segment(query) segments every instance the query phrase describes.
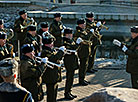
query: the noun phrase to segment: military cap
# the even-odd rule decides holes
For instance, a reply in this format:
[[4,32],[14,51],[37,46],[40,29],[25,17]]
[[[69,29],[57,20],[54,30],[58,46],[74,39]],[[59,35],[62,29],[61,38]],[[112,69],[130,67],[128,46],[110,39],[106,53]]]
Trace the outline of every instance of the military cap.
[[61,13],[55,13],[54,16],[54,18],[59,17],[61,17]]
[[24,44],[21,49],[22,53],[26,54],[27,53],[34,51],[34,48],[33,44]]
[[86,23],[85,19],[81,18],[80,19],[79,18],[77,22],[78,26],[80,24],[85,24]]
[[64,34],[72,34],[73,33],[73,29],[68,27],[65,29],[64,30]]
[[11,58],[7,58],[0,61],[0,75],[6,77],[13,75],[16,71],[17,73],[18,64],[19,63],[15,60]]
[[0,34],[0,39],[7,39],[7,34],[6,33],[1,31]]
[[138,26],[133,26],[135,27],[131,27],[131,32],[138,33]]
[[19,15],[22,15],[28,12],[25,10],[21,10],[20,12],[19,10]]
[[0,25],[4,24],[4,20],[2,19],[0,19]]
[[49,27],[49,23],[47,22],[43,22],[40,24],[41,28],[45,28]]
[[[55,37],[50,34],[42,34],[46,36],[43,36],[42,41],[43,44],[50,44],[55,41]],[[46,33],[48,32],[43,32]]]
[[30,25],[27,27],[27,31],[36,31],[36,26],[34,25]]
[[87,12],[86,15],[87,19],[88,18],[94,17],[94,13],[92,12]]

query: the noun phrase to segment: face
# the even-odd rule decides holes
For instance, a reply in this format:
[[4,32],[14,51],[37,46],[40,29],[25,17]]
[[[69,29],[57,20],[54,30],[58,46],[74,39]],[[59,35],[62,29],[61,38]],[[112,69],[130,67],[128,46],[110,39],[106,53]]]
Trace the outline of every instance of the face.
[[34,59],[35,53],[34,51],[31,52],[24,54],[32,59]]
[[44,45],[50,48],[53,48],[54,47],[54,43],[53,42],[50,44],[46,44]]
[[94,21],[94,17],[90,17],[92,18],[88,18],[92,23]]
[[6,44],[6,39],[0,39],[0,46],[4,46],[5,42]]
[[45,32],[46,31],[48,31],[49,27],[45,28],[43,28],[41,29]]
[[71,39],[73,38],[73,34],[66,34],[65,37]]
[[138,35],[138,33],[131,32],[131,35],[132,39],[136,38]]
[[23,14],[21,16],[24,20],[27,19],[27,13]]
[[32,36],[36,36],[36,31],[29,31],[29,32]]
[[86,28],[86,24],[79,24],[78,26],[83,29],[85,29]]
[[0,25],[1,30],[4,26],[2,25],[4,24]]
[[56,17],[55,20],[57,21],[61,21],[61,17]]

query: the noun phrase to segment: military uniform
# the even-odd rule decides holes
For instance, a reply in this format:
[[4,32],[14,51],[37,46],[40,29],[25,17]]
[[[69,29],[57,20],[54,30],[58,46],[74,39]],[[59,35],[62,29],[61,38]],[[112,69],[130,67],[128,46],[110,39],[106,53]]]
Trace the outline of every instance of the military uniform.
[[[92,35],[92,34],[86,32],[86,30],[81,28],[82,27],[77,26],[76,29],[76,33],[74,35],[75,39],[79,37],[80,37],[84,40],[80,45],[80,46],[78,50],[78,54],[80,61],[79,76],[79,83],[83,83],[84,81],[85,76],[88,64],[89,57],[91,50],[90,45],[91,47],[90,39]],[[81,25],[83,23],[84,25],[85,21],[84,20],[78,20],[78,24],[79,22],[80,21]]]
[[[61,77],[61,68],[56,66],[55,65],[53,69],[51,69],[48,65],[47,68],[45,72],[42,77],[43,78],[43,82],[46,83],[47,89],[47,102],[56,102],[57,92],[58,86],[57,82],[60,82],[62,78]],[[43,42],[44,45],[43,45],[42,50],[43,48],[41,55],[42,59],[43,57],[47,57],[49,61],[54,62],[52,63],[60,64],[60,61],[64,54],[64,52],[60,50],[58,52],[53,48],[49,48],[51,47],[44,46],[46,44],[49,44],[53,42],[54,40],[54,38],[50,38],[46,37],[47,38],[43,38]],[[50,36],[49,34],[48,36]]]
[[[21,85],[26,88],[26,89],[32,93],[33,98],[35,102],[39,101],[43,99],[42,83],[42,79],[41,76],[44,70],[45,70],[44,65],[40,63],[39,65],[36,61],[36,60],[33,59],[25,55],[22,55],[21,59],[20,72]],[[26,46],[25,44],[22,49],[23,54],[24,53],[28,53],[33,51],[33,49],[29,47],[28,49],[28,47],[24,48],[24,46]]]

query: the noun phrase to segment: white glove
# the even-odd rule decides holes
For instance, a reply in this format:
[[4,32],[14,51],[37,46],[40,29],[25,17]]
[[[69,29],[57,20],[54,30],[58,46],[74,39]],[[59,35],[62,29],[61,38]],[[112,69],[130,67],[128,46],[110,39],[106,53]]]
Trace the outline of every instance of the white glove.
[[60,32],[63,33],[64,33],[64,29]]
[[64,52],[66,50],[65,46],[62,46],[58,49]]
[[63,25],[63,29],[66,29],[66,26]]
[[83,39],[79,37],[76,41],[77,44],[80,44],[83,40]]
[[41,56],[41,52],[40,53],[39,51],[38,56]]
[[13,51],[13,58],[15,58],[15,53]]
[[94,29],[90,29],[90,32],[94,33]]
[[124,45],[122,49],[125,53],[128,49],[128,48]]
[[119,40],[115,39],[113,40],[113,44],[117,45],[117,46],[121,47],[121,42]]
[[45,63],[46,64],[48,60],[48,58],[46,57],[41,59],[43,63]]
[[102,25],[100,20],[99,22],[97,22],[96,26],[99,27]]

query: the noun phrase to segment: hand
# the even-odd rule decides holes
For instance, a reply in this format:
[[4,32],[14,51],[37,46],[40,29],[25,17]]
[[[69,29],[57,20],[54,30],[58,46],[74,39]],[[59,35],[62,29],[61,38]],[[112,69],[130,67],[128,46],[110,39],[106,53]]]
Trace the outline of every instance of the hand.
[[117,45],[117,46],[121,47],[121,42],[119,40],[115,39],[113,40],[113,44]]
[[66,49],[65,46],[62,46],[58,49],[60,50],[64,52],[65,52]]
[[127,48],[124,44],[122,50],[125,52],[129,49]]
[[48,58],[46,57],[41,59],[43,63],[45,63],[46,64],[48,60]]
[[99,27],[102,25],[101,21],[97,22],[96,26]]
[[79,37],[76,41],[77,44],[80,44],[83,40],[83,39]]
[[90,29],[90,32],[93,33],[94,33],[94,29]]

